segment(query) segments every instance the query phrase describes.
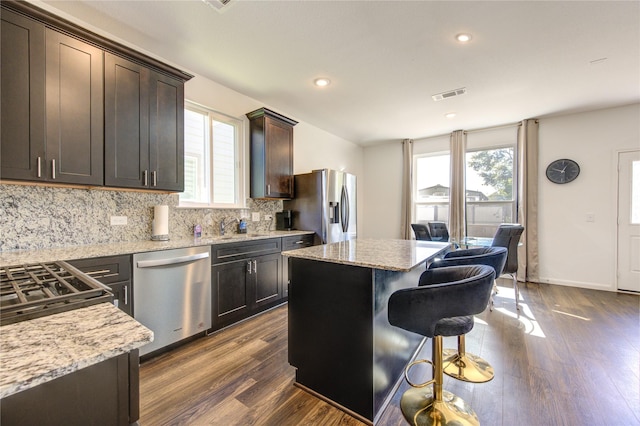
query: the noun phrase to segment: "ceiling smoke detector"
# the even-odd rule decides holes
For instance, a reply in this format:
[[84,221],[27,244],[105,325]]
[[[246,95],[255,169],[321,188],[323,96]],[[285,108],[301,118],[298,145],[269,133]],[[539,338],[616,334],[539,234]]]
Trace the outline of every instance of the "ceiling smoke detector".
[[205,4],[214,9],[220,11],[232,1],[233,0],[202,0]]
[[432,95],[432,99],[435,101],[440,101],[449,98],[466,94],[466,88],[462,87],[464,88],[461,88]]

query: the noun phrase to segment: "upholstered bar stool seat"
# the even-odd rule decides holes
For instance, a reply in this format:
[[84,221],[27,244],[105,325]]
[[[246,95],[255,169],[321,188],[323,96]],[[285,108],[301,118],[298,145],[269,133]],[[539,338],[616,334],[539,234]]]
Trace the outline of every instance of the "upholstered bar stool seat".
[[[489,381],[494,378],[494,371],[489,362],[474,354],[466,352],[465,334],[473,328],[473,317],[469,317],[472,324],[469,328],[458,335],[458,349],[443,349],[443,365],[444,373],[459,380],[475,383],[481,383]],[[436,268],[466,265],[484,265],[492,267],[496,277],[502,272],[507,256],[507,249],[502,247],[484,247],[478,248],[458,250],[447,253],[443,258],[431,264],[429,268]],[[446,334],[442,334],[451,336],[455,334]],[[460,331],[465,328],[459,327]],[[445,322],[450,320],[441,320]]]
[[[474,327],[473,315],[480,313],[485,309],[490,296],[495,274],[493,268],[485,265],[458,266],[429,269],[422,274],[417,287],[399,290],[392,294],[388,303],[388,317],[390,324],[432,339],[432,360],[420,360],[409,364],[405,370],[405,376],[411,388],[403,394],[400,404],[403,415],[408,422],[413,425],[472,426],[479,425],[478,417],[470,406],[463,400],[450,392],[443,390],[442,346],[443,336],[456,336],[467,333]],[[427,363],[432,365],[433,379],[421,384],[414,384],[409,377],[411,368],[418,363]]]

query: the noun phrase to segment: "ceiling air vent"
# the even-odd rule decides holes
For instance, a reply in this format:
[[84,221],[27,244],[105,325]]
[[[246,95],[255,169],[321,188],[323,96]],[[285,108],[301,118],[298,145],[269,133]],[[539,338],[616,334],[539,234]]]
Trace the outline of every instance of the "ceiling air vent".
[[202,0],[203,2],[212,8],[220,11],[232,1],[233,0]]
[[444,92],[438,94],[432,95],[433,100],[436,101],[440,101],[449,98],[466,94],[466,89],[465,87],[453,90]]

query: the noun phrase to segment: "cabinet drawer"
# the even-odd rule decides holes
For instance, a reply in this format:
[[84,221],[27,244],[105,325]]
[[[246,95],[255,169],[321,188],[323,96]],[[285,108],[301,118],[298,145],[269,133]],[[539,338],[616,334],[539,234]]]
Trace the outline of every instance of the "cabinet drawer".
[[281,238],[271,238],[237,243],[230,243],[215,245],[212,246],[212,263],[216,264],[268,254],[277,253],[281,251]]
[[282,251],[294,250],[295,249],[307,247],[314,245],[314,234],[308,234],[304,235],[299,235],[287,237],[282,237]]
[[124,281],[129,281],[131,278],[131,259],[129,255],[124,255],[120,256],[114,256],[97,258],[81,259],[70,261],[69,263],[88,275],[104,284],[109,284]]

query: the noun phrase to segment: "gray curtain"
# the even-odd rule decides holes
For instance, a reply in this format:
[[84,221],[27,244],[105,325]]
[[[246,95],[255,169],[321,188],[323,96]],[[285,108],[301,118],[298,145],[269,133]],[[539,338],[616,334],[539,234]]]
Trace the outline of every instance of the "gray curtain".
[[401,235],[403,239],[412,239],[412,231],[411,226],[412,220],[413,198],[412,194],[413,188],[413,140],[409,139],[402,140],[403,160],[403,171],[402,194],[401,228]]
[[450,174],[450,201],[449,224],[450,241],[460,241],[466,234],[466,230],[465,226],[466,220],[465,174],[466,132],[459,130],[452,133],[450,137],[450,157],[451,161]]
[[517,221],[524,226],[525,230],[521,238],[522,245],[518,247],[518,281],[539,282],[538,232],[538,129],[539,125],[537,120],[532,119],[522,121],[518,130],[517,149],[518,196],[517,205]]

